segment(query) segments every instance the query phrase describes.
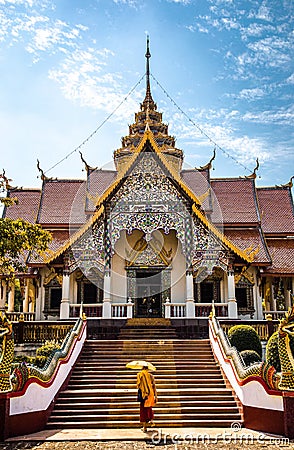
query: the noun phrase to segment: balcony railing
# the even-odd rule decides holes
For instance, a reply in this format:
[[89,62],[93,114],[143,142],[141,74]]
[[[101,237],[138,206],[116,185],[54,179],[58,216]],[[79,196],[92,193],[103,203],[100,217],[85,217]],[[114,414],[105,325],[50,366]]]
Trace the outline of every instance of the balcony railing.
[[285,315],[285,313],[288,311],[264,311],[263,314],[265,320],[267,315],[271,315],[273,320],[279,320],[286,316]]
[[43,321],[25,322],[21,321],[16,323],[13,323],[14,341],[17,344],[29,343],[32,344],[42,344],[48,341],[62,341],[70,330],[73,328],[75,321],[61,322],[53,322]]
[[[102,304],[98,304],[96,303],[94,304],[84,304],[83,307],[83,313],[85,313],[86,317],[98,317],[98,318],[102,317]],[[71,304],[70,307],[70,318],[76,318],[80,316],[81,305],[79,304]]]
[[34,321],[35,319],[35,313],[33,312],[5,312],[6,317],[12,322],[25,321]]
[[182,318],[186,316],[186,305],[182,303],[177,303],[179,304],[174,303],[170,303],[170,317],[173,318]]
[[126,318],[127,316],[127,304],[123,304],[117,303],[119,304],[112,304],[112,318]]
[[272,334],[278,329],[279,323],[278,321],[270,320],[266,321],[250,320],[245,320],[225,319],[220,319],[219,322],[225,333],[227,334],[230,328],[235,325],[249,325],[255,329],[261,340],[267,341]]
[[[212,310],[212,303],[196,303],[195,306],[195,316],[198,317],[208,317],[210,313]],[[214,303],[215,313],[216,317],[228,317],[228,305],[225,303]]]

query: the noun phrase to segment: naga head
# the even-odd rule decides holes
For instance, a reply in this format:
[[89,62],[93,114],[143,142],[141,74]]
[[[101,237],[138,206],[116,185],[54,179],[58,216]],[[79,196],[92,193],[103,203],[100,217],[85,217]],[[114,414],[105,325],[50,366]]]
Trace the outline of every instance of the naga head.
[[294,304],[291,309],[290,307],[288,311],[288,312],[285,313],[285,317],[280,321],[279,328],[279,333],[286,333],[290,335],[294,335]]

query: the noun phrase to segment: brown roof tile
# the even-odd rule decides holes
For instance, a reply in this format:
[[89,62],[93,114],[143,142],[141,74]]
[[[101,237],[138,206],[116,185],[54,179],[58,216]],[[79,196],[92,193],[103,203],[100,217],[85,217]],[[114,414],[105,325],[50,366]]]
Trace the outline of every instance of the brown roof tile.
[[[213,179],[211,183],[212,188],[220,207],[222,214],[224,224],[255,224],[259,222],[259,217],[256,200],[254,184],[254,180],[248,179]],[[216,223],[216,219],[212,215],[212,221]]]
[[259,247],[259,252],[255,255],[254,262],[263,263],[269,263],[271,262],[260,228],[250,229],[246,230],[242,229],[238,230],[226,229],[224,233],[225,235],[232,243],[243,251],[250,248],[253,252]]
[[85,206],[85,194],[86,182],[81,180],[60,180],[50,180],[43,183],[41,203],[38,222],[44,225],[67,225],[70,223],[83,224],[86,219],[84,210]]
[[87,181],[87,188],[89,195],[87,198],[86,208],[88,212],[89,211],[93,212],[97,203],[99,198],[113,182],[117,176],[117,172],[113,170],[105,170],[97,169],[90,172]]
[[184,182],[192,191],[201,202],[202,204],[202,208],[206,211],[212,209],[211,197],[210,195],[206,195],[210,186],[209,183],[209,170],[188,169],[181,171],[181,177]]
[[[65,230],[55,230],[51,232],[52,234],[52,240],[48,247],[50,252],[56,252],[64,243],[69,237],[69,231]],[[41,256],[35,255],[34,257],[30,256],[28,261],[30,265],[31,264],[43,263],[43,259]],[[47,255],[48,257],[48,253],[46,253]]]
[[41,195],[41,189],[17,189],[9,192],[9,197],[17,197],[19,203],[6,208],[5,208],[3,216],[10,218],[14,220],[20,218],[21,218],[31,223],[35,223],[37,219],[38,212]]
[[273,234],[286,233],[294,235],[294,225],[293,202],[290,189],[288,188],[270,187],[272,188],[257,188],[257,194],[261,216],[261,222],[264,233]]
[[294,276],[294,239],[268,239],[267,242],[268,246],[272,259],[272,265],[266,269],[264,273],[285,275],[288,274]]

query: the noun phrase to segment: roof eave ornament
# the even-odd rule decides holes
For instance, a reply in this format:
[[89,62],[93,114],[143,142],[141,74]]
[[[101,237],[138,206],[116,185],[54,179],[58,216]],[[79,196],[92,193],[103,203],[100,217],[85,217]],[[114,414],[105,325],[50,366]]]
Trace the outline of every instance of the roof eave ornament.
[[40,177],[39,175],[38,178],[41,178],[42,181],[49,181],[53,179],[54,178],[46,176],[44,171],[42,170],[40,166],[40,162],[38,158],[37,160],[37,168],[40,173]]
[[290,190],[293,186],[293,182],[292,180],[294,179],[294,175],[293,177],[292,175],[288,183],[280,185],[276,185],[276,187],[286,188],[290,188]]
[[256,160],[256,167],[254,169],[253,173],[247,176],[244,177],[247,179],[256,179],[257,176],[256,173],[259,168],[259,161],[257,157]]
[[83,156],[83,155],[81,151],[79,151],[81,159],[85,166],[85,169],[87,173],[93,171],[97,169],[97,167],[91,167],[86,161]]
[[212,158],[210,160],[205,166],[201,166],[198,168],[195,169],[200,170],[202,171],[205,170],[210,170],[212,167],[212,162],[215,160],[216,156],[216,147],[214,147],[213,154]]

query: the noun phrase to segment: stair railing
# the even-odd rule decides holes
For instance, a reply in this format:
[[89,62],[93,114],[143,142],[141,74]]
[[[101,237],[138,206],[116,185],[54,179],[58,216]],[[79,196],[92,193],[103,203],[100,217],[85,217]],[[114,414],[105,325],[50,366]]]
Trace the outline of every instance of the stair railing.
[[83,318],[79,318],[76,323],[67,334],[62,344],[60,349],[52,353],[43,369],[24,363],[17,368],[15,368],[11,378],[13,387],[13,391],[4,394],[0,394],[0,410],[6,412],[1,416],[0,427],[0,439],[4,440],[9,437],[30,433],[44,429],[54,403],[56,397],[60,390],[65,388],[73,367],[82,349],[87,333],[87,321]]

